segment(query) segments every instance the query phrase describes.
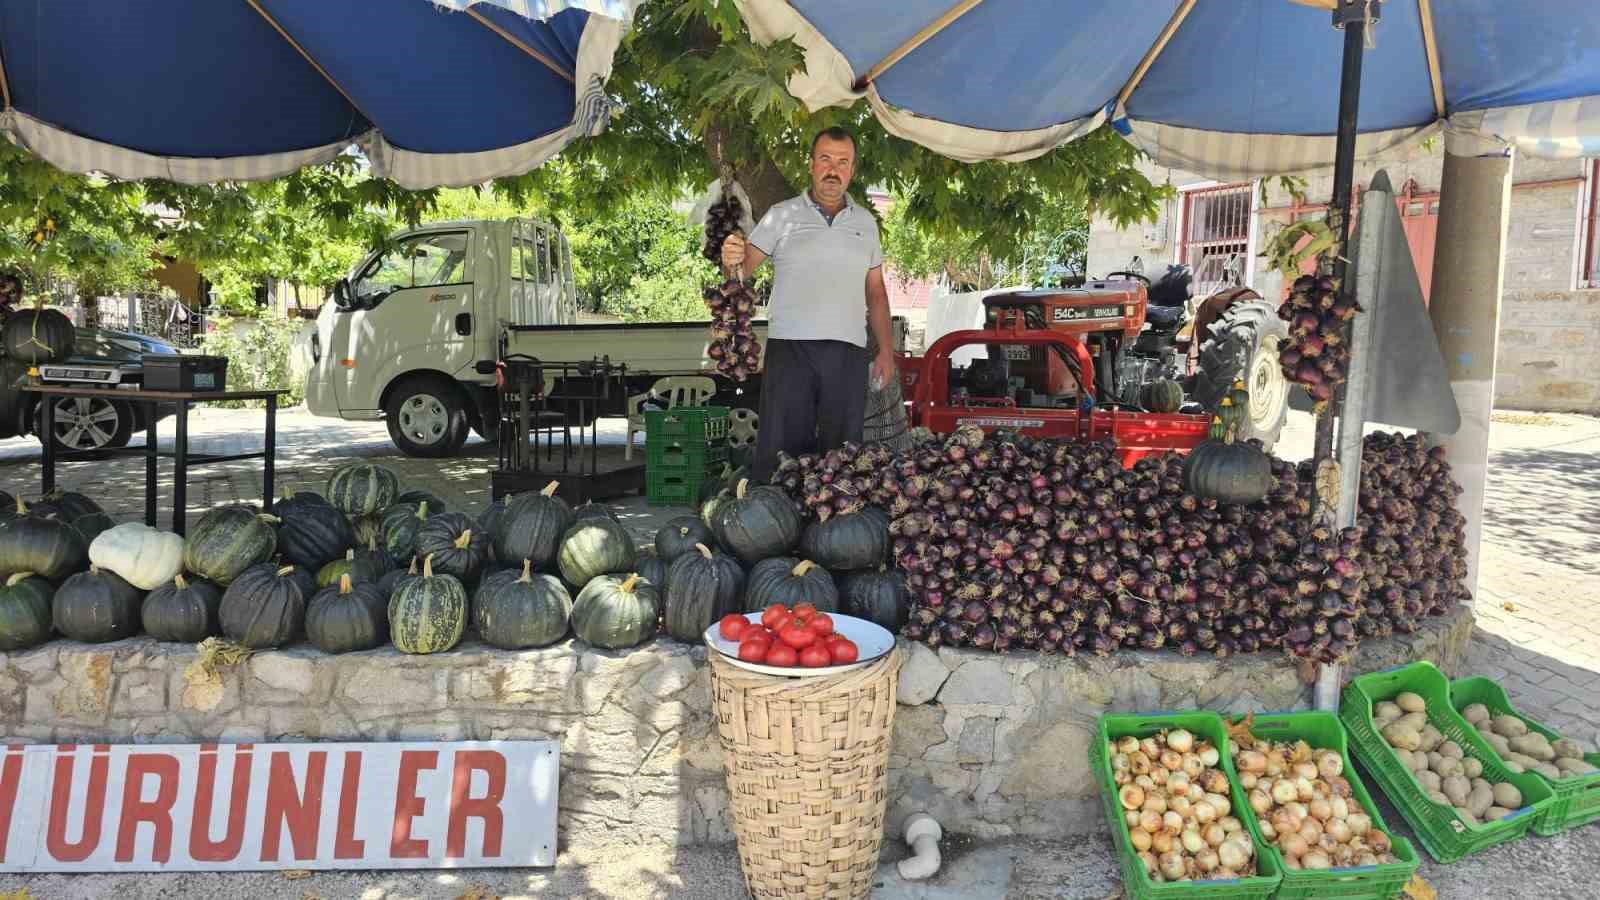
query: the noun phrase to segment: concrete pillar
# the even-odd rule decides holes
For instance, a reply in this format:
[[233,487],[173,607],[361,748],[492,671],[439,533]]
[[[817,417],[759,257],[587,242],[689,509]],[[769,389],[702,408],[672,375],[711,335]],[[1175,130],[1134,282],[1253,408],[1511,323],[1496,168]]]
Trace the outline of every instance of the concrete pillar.
[[1444,447],[1455,478],[1464,488],[1457,505],[1466,520],[1466,546],[1469,554],[1466,587],[1476,595],[1480,558],[1480,544],[1488,458],[1490,419],[1493,404],[1498,328],[1504,272],[1504,247],[1510,209],[1512,161],[1507,151],[1486,155],[1467,155],[1447,141],[1440,193],[1440,209],[1429,312],[1461,416],[1461,427],[1454,436],[1430,435],[1430,442]]

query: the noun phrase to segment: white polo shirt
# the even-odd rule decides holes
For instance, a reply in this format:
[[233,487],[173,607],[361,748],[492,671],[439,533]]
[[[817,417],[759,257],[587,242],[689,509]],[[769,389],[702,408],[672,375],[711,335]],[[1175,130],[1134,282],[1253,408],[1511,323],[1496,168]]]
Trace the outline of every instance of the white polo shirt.
[[846,205],[829,222],[807,193],[770,207],[747,240],[771,258],[775,273],[768,311],[770,338],[789,340],[840,340],[864,347],[867,343],[865,282],[867,273],[883,263],[878,227],[871,213],[846,198]]

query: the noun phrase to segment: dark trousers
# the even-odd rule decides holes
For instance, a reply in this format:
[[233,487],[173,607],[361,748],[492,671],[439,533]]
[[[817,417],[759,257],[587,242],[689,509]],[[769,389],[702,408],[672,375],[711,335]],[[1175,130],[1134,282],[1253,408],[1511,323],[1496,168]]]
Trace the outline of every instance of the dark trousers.
[[767,340],[764,350],[764,368],[760,415],[752,474],[757,483],[768,482],[776,467],[780,450],[792,455],[829,450],[849,441],[862,441],[868,362],[865,348],[844,341],[824,340]]

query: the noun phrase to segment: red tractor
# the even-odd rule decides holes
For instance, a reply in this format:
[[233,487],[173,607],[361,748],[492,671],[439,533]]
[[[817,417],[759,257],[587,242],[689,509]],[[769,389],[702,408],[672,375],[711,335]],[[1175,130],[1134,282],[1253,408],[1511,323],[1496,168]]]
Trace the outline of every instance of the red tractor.
[[[1251,393],[1251,411],[1241,438],[1258,438],[1270,449],[1286,417],[1288,389],[1277,364],[1277,344],[1288,334],[1274,307],[1248,288],[1222,291],[1195,305],[1189,296],[1187,268],[1174,266],[1155,286],[1139,274],[1119,272],[1076,288],[1004,293],[984,298],[985,328],[948,333],[934,342],[922,357],[902,360],[903,391],[910,398],[910,422],[943,433],[964,423],[1015,428],[1038,435],[1114,440],[1128,462],[1151,451],[1188,449],[1204,439],[1212,408],[1235,380],[1244,380]],[[952,366],[951,353],[970,345],[983,345],[988,352],[965,367]]]

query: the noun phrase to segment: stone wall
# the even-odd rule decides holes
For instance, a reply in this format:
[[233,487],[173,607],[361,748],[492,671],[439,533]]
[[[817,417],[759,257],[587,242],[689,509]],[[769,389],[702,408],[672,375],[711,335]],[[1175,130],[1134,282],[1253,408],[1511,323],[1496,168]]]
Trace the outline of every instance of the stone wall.
[[[661,639],[626,654],[602,653],[567,642],[544,650],[506,653],[470,643],[449,654],[407,657],[391,649],[332,656],[304,647],[260,653],[210,679],[194,668],[194,648],[139,638],[98,646],[59,641],[31,651],[0,655],[0,736],[30,742],[123,742],[552,739],[562,743],[558,831],[563,847],[720,843],[734,840],[703,649]],[[1288,658],[1270,653],[1227,659],[1130,652],[1099,660],[930,649],[915,644],[902,673],[890,771],[890,834],[911,811],[928,810],[954,833],[1062,835],[1098,828],[1099,814],[1085,754],[1099,714],[1199,707],[1230,711],[1305,708],[1311,697]],[[1366,671],[1426,657],[1454,673],[1461,663],[1473,622],[1466,608],[1408,638],[1366,642],[1352,669]]]

